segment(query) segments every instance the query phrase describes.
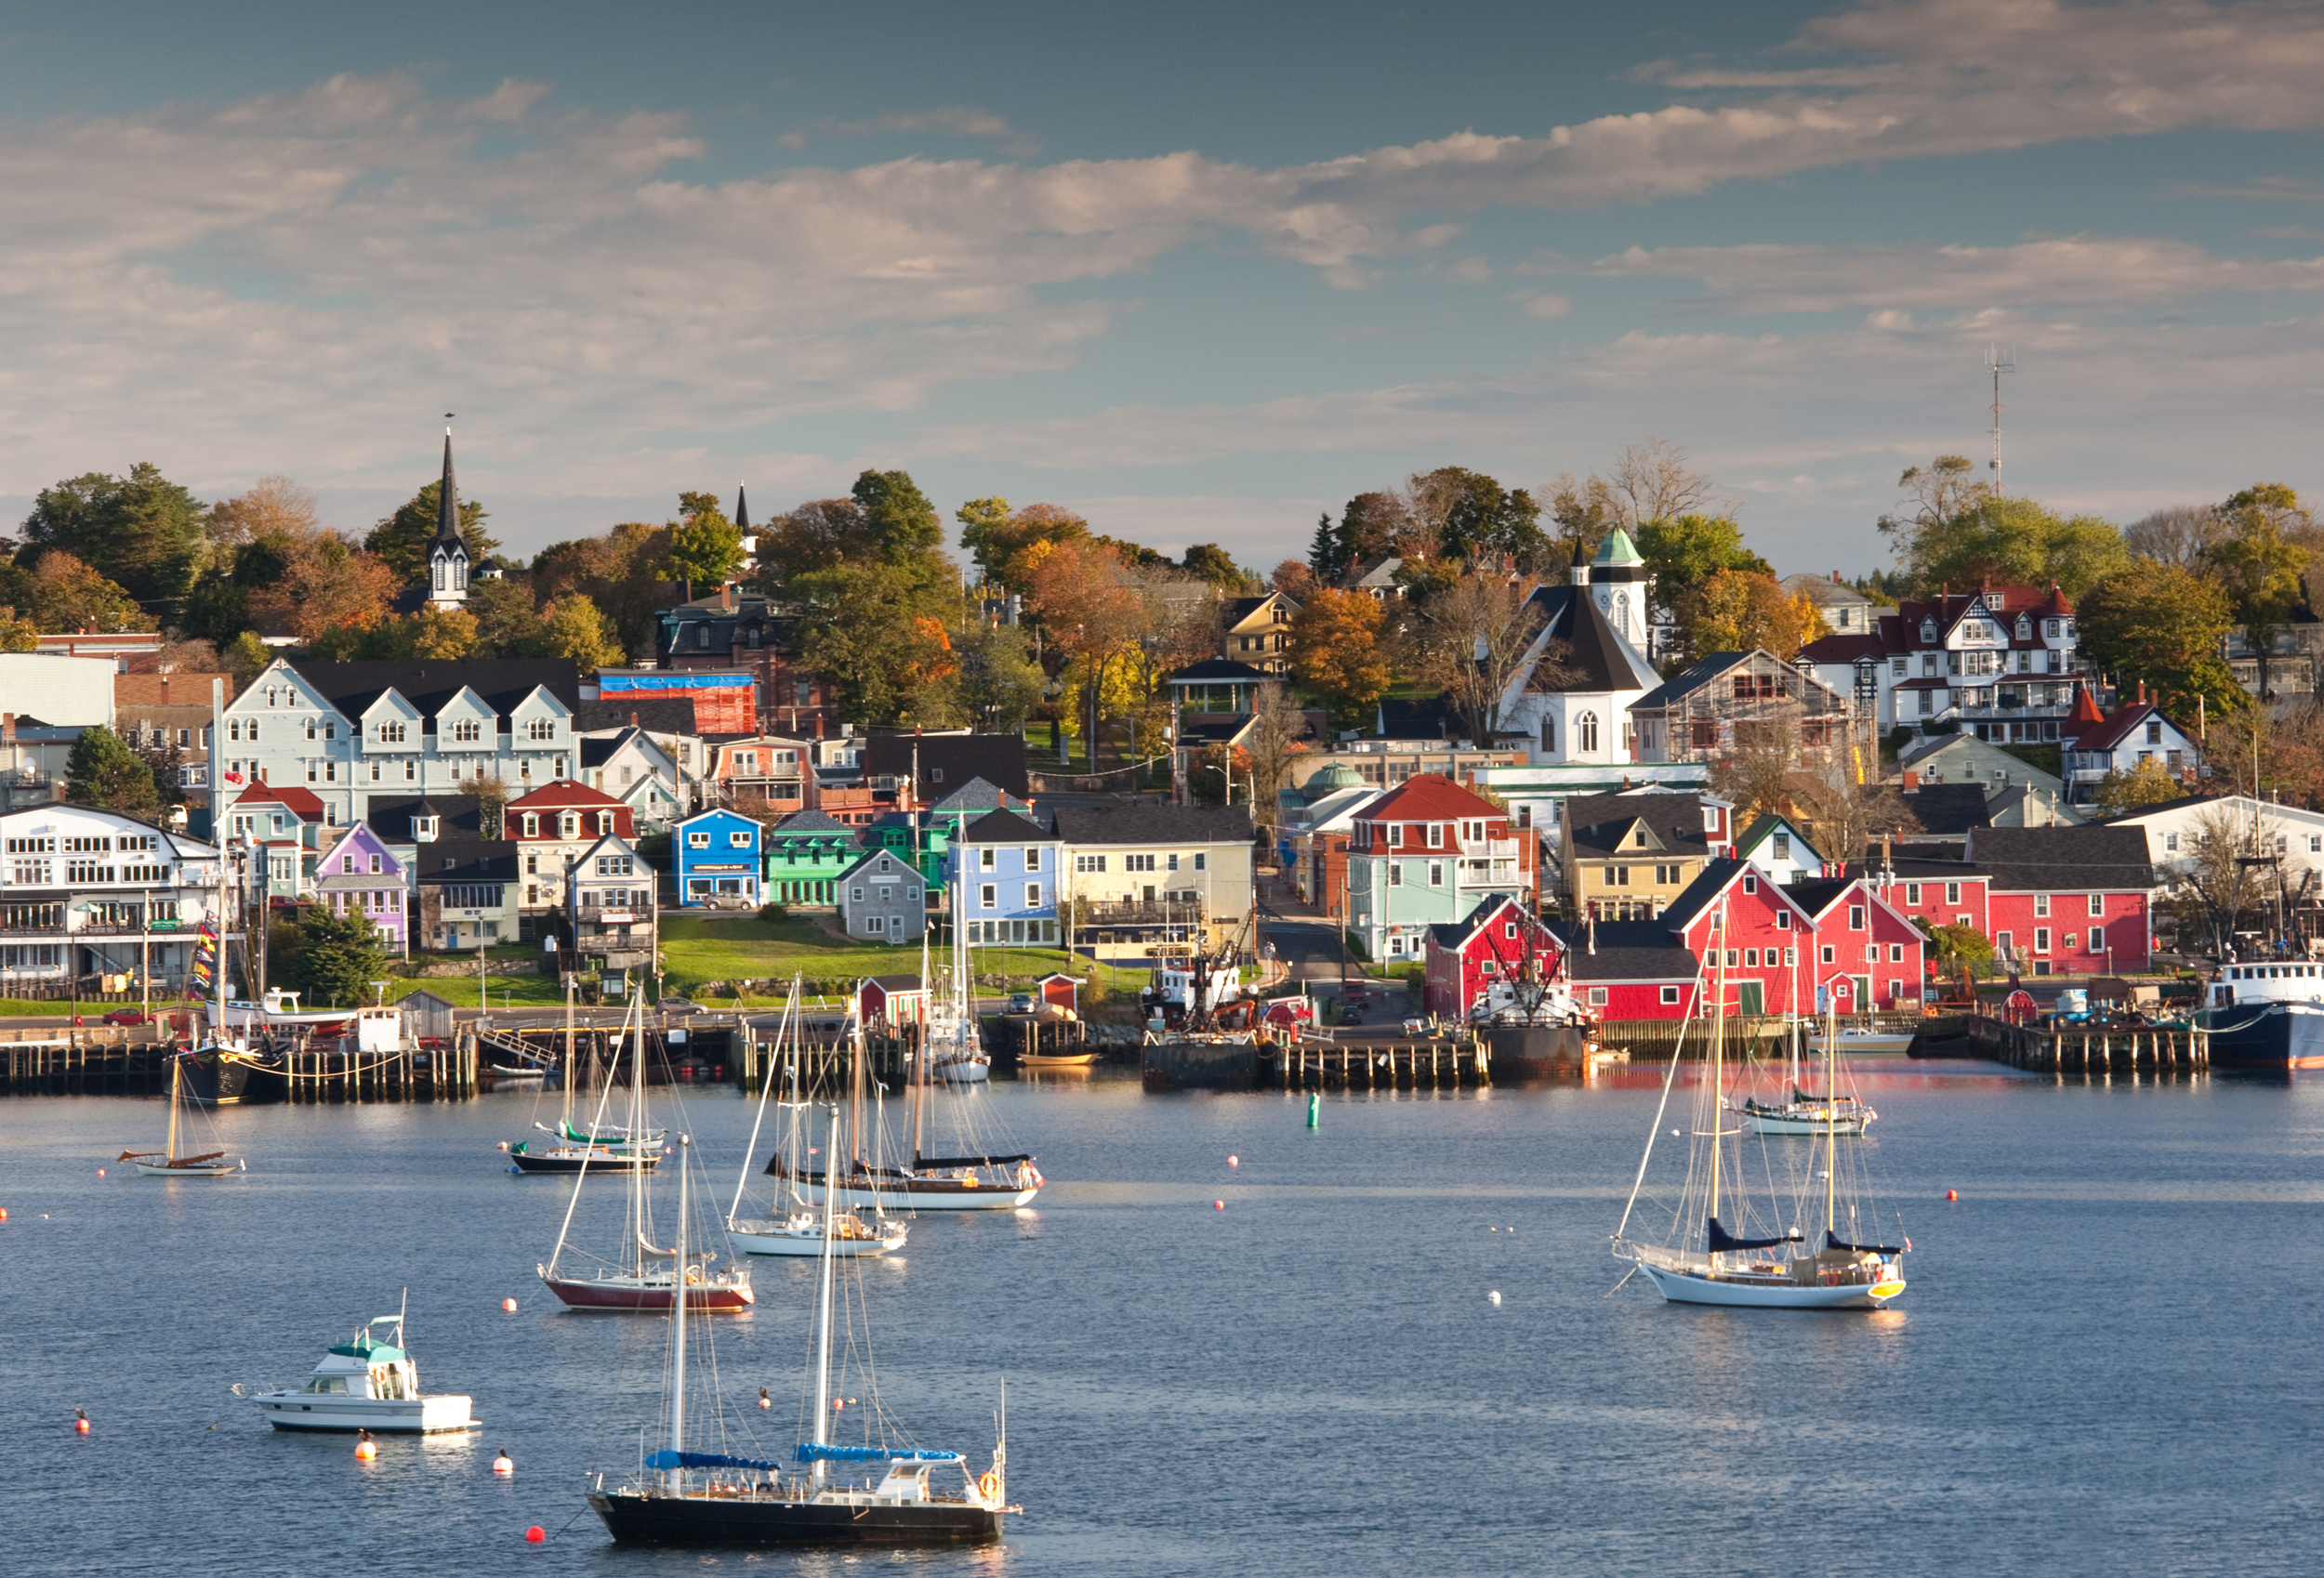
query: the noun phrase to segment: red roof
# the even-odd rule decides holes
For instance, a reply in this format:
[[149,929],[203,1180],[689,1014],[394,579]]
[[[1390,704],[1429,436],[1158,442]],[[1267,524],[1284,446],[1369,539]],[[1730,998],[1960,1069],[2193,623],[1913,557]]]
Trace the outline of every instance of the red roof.
[[2106,717],[2097,705],[2088,687],[2077,686],[2074,708],[2067,721],[2068,728],[2085,731],[2089,727],[2105,724]]
[[234,805],[278,803],[297,815],[302,822],[320,822],[324,820],[324,805],[313,792],[298,787],[281,787],[260,782],[252,785],[235,799]]
[[1818,663],[1853,663],[1862,657],[1881,658],[1885,655],[1886,645],[1877,634],[1830,635],[1810,643],[1801,649],[1799,656],[1805,661]]
[[1441,774],[1417,775],[1365,808],[1353,820],[1377,822],[1452,821],[1466,818],[1505,818],[1507,812]]
[[509,803],[509,809],[538,810],[548,809],[614,809],[623,807],[625,802],[574,781],[560,779]]
[[[2075,750],[2088,752],[2109,751],[2150,717],[2159,718],[2160,715],[2152,704],[2140,702],[2124,704],[2112,716],[2100,720],[2094,728],[2089,728],[2075,737],[2073,743]],[[2081,718],[2079,703],[2075,720]]]

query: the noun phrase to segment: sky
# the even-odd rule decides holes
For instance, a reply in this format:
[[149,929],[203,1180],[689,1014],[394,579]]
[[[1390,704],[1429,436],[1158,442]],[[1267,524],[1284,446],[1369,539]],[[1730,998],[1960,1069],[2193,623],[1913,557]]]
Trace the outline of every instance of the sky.
[[2009,492],[2122,520],[2267,480],[2323,491],[2316,441],[2324,354],[2324,5],[2260,0],[1875,0],[1868,5],[1260,4],[450,5],[80,4],[0,9],[0,518],[20,520],[43,485],[148,459],[206,499],[282,472],[317,491],[331,524],[361,533],[432,475],[450,411],[463,484],[512,553],[674,512],[680,490],[749,491],[755,518],[844,491],[862,468],[906,468],[947,514],[971,497],[1059,503],[1155,548],[1217,541],[1257,570],[1304,553],[1319,512],[1434,466],[1466,465],[1517,487],[1607,467],[1626,442],[1666,437],[1712,477],[1777,570],[1862,572],[1890,561],[1874,526],[1905,467],[1947,452],[1990,457],[1988,348],[2007,348],[2002,480]]

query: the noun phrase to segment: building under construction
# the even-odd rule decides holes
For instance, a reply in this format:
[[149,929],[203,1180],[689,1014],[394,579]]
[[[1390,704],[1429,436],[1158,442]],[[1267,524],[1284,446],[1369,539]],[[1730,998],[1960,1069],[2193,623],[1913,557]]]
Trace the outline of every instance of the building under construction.
[[1637,759],[1649,763],[1720,763],[1753,748],[1781,747],[1802,771],[1843,775],[1849,783],[1862,783],[1879,776],[1874,709],[1816,678],[1811,670],[1756,650],[1711,653],[1638,700],[1629,711],[1636,731]]

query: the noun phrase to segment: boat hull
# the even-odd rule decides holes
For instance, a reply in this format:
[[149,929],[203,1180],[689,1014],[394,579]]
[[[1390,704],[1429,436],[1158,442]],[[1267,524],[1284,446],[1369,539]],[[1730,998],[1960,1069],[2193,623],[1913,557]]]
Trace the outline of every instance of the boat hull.
[[1816,1285],[1711,1278],[1692,1271],[1661,1267],[1642,1260],[1639,1265],[1668,1302],[1723,1307],[1807,1309],[1870,1309],[1883,1308],[1906,1289],[1901,1277],[1875,1283]]
[[440,1396],[413,1399],[373,1399],[281,1391],[258,1394],[252,1400],[273,1428],[289,1432],[349,1434],[363,1429],[377,1434],[428,1435],[458,1433],[480,1427],[482,1422],[471,1416],[471,1399],[465,1396]]
[[[667,1313],[675,1301],[670,1282],[630,1279],[585,1280],[543,1276],[548,1289],[570,1308],[589,1312]],[[754,1303],[755,1294],[747,1284],[718,1282],[688,1284],[686,1305],[690,1310],[707,1313],[739,1313]]]
[[[1916,1037],[1909,1033],[1851,1036],[1843,1033],[1832,1043],[1831,1051],[1838,1057],[1900,1057],[1908,1054]],[[1827,1050],[1824,1037],[1819,1034],[1810,1036],[1808,1045],[1819,1057]]]
[[[580,1151],[558,1150],[535,1153],[513,1147],[509,1152],[512,1171],[524,1174],[557,1175],[574,1175],[584,1171],[585,1161],[588,1171],[601,1174],[627,1172],[632,1164],[629,1158],[601,1154],[585,1155]],[[644,1171],[653,1172],[661,1158],[658,1152],[640,1158]]]
[[1820,1117],[1779,1111],[1747,1110],[1741,1114],[1749,1131],[1765,1135],[1819,1137],[1830,1134],[1844,1137],[1860,1137],[1877,1114],[1868,1111],[1852,1112],[1829,1120]]
[[[838,1190],[838,1203],[842,1207],[906,1210],[917,1213],[942,1212],[989,1212],[1012,1210],[1030,1203],[1040,1190],[1037,1188],[970,1187],[947,1180],[898,1181],[876,1188],[842,1184]],[[820,1180],[808,1176],[798,1182],[801,1194],[812,1203],[822,1204],[824,1190]]]
[[133,1159],[132,1164],[140,1176],[161,1177],[221,1177],[232,1175],[243,1170],[240,1161],[224,1161],[173,1164],[165,1162],[154,1163]]
[[960,1503],[908,1503],[884,1506],[855,1502],[812,1502],[745,1496],[668,1496],[615,1492],[592,1493],[588,1499],[617,1544],[736,1547],[799,1545],[905,1545],[991,1543],[1001,1538],[1001,1510]]
[[2210,1067],[2216,1069],[2283,1072],[2324,1069],[2324,1006],[2303,1002],[2282,1001],[2205,1009],[2196,1015],[2196,1027],[2208,1032]]
[[[729,1223],[728,1237],[736,1248],[750,1255],[784,1257],[821,1257],[825,1239],[820,1230],[802,1233],[782,1231],[772,1224]],[[829,1243],[833,1257],[877,1257],[904,1247],[908,1231],[903,1223],[888,1224],[880,1236],[861,1238],[836,1236]]]
[[990,1064],[988,1059],[979,1058],[971,1059],[940,1060],[931,1065],[931,1072],[933,1079],[949,1084],[968,1084],[987,1082],[990,1075]]
[[196,1105],[211,1108],[279,1102],[286,1098],[287,1078],[281,1068],[243,1057],[221,1057],[206,1050],[181,1059],[183,1097]]
[[1020,1055],[1018,1060],[1021,1067],[1031,1069],[1057,1069],[1088,1068],[1097,1063],[1100,1054],[1094,1052],[1078,1054],[1060,1055],[1034,1054]]

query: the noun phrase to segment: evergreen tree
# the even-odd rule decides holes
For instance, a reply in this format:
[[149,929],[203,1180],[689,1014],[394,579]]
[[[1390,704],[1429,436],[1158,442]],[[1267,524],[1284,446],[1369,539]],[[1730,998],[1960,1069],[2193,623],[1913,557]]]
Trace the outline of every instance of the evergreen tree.
[[124,478],[94,472],[59,482],[40,492],[23,527],[27,546],[21,561],[30,566],[49,550],[69,553],[143,603],[177,598],[187,591],[204,549],[204,509],[186,489],[166,480],[152,463],[139,462]]
[[74,743],[67,758],[67,800],[130,814],[151,813],[160,802],[152,769],[129,745],[109,728],[99,726],[86,729]]
[[[423,583],[429,578],[428,548],[438,529],[442,496],[441,478],[423,485],[411,500],[376,524],[363,542],[364,548],[386,561],[403,585]],[[482,527],[489,514],[478,501],[463,498],[459,507],[461,535],[472,567],[480,566],[500,544]]]
[[1346,568],[1341,547],[1331,516],[1327,511],[1320,513],[1307,560],[1318,582],[1327,585],[1336,585]]
[[360,909],[338,914],[319,906],[297,922],[299,940],[293,977],[310,1006],[321,1002],[331,1006],[361,1005],[369,996],[369,981],[386,978],[389,955],[376,927]]

